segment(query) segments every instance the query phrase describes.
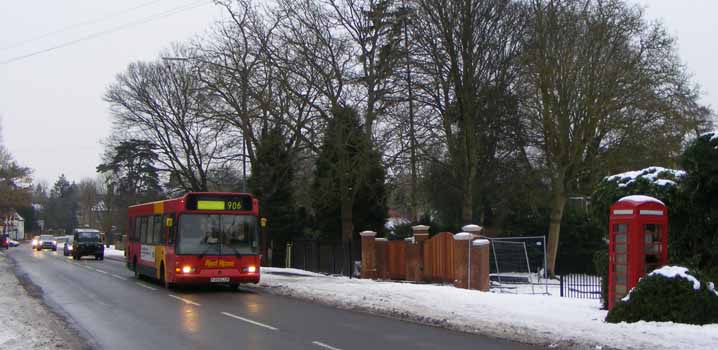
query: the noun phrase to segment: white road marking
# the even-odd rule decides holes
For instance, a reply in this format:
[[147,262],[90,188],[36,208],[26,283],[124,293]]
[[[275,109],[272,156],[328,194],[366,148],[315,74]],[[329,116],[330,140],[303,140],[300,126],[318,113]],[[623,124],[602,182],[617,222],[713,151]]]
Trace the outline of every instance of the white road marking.
[[254,325],[266,328],[272,330],[276,331],[279,329],[278,328],[265,324],[245,318],[229,313],[225,312],[224,312],[222,312],[223,315],[243,321]]
[[185,303],[197,306],[200,306],[201,304],[195,302],[188,299],[182,298],[175,295],[169,294],[167,295],[178,300],[185,302]]
[[96,271],[103,274],[107,274],[109,273],[103,270],[97,269],[94,270]]
[[326,349],[333,350],[343,350],[339,348],[338,348],[322,343],[318,341],[313,341],[312,344],[319,346]]
[[136,284],[144,288],[154,291],[158,290],[157,289],[153,287],[148,286],[142,283],[136,282]]
[[114,274],[112,274],[110,275],[121,280],[125,280],[126,282],[127,278]]

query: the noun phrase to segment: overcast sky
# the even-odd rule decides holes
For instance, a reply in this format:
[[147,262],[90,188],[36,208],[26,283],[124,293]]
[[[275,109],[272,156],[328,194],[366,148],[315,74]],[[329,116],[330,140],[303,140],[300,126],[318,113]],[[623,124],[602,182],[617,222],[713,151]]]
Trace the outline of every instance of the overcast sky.
[[[0,110],[2,122],[2,141],[19,162],[34,169],[35,179],[52,184],[62,172],[71,180],[78,181],[84,178],[96,176],[95,168],[100,161],[103,150],[100,141],[108,136],[111,124],[107,105],[102,99],[105,89],[131,61],[155,59],[160,51],[173,42],[186,40],[203,32],[224,13],[209,0],[130,0],[120,1],[98,0],[62,0],[22,1],[0,0]],[[705,92],[703,103],[718,107],[718,81],[714,61],[718,53],[718,29],[713,18],[718,11],[718,0],[629,0],[647,6],[648,19],[661,19],[671,34],[678,38],[680,56]],[[7,63],[1,63],[18,57],[77,41],[78,43]],[[126,25],[127,28],[86,40],[84,38]],[[129,24],[150,19],[156,19],[148,23]],[[180,11],[168,16],[174,10]]]

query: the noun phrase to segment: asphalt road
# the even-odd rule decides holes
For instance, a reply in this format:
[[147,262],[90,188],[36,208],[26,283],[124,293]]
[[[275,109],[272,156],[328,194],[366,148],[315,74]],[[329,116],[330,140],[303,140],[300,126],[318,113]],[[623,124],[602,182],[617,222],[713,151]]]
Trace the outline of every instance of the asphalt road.
[[539,349],[531,346],[490,338],[445,330],[357,312],[342,310],[298,300],[245,289],[234,291],[222,287],[194,289],[167,290],[152,282],[136,280],[122,262],[106,259],[102,261],[88,260],[74,261],[60,252],[45,251],[36,253],[27,244],[10,250],[8,255],[16,261],[19,274],[23,274],[42,290],[46,302],[75,324],[92,345],[100,349],[285,349],[341,350],[360,349],[413,349],[487,349]]

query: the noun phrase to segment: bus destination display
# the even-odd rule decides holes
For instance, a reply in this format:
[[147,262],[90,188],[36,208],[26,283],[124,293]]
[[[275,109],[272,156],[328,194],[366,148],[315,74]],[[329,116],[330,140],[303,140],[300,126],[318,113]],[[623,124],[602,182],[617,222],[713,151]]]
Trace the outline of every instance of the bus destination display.
[[188,198],[187,205],[187,210],[227,211],[252,211],[252,198],[249,196],[192,196]]

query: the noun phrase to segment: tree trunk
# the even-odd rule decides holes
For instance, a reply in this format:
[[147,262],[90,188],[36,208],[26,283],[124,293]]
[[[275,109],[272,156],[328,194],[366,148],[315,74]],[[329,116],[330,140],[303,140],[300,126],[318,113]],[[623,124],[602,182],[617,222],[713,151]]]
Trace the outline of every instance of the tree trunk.
[[565,206],[567,201],[567,195],[565,190],[565,186],[562,181],[554,181],[552,188],[550,222],[549,227],[548,248],[547,255],[548,263],[547,270],[550,276],[555,276],[555,270],[561,224]]
[[473,181],[469,180],[464,184],[464,192],[462,196],[462,222],[464,225],[473,223]]
[[[354,231],[353,222],[352,201],[348,198],[341,198],[341,220],[342,240],[344,243],[352,241],[353,229]],[[345,195],[347,197],[349,196]]]

